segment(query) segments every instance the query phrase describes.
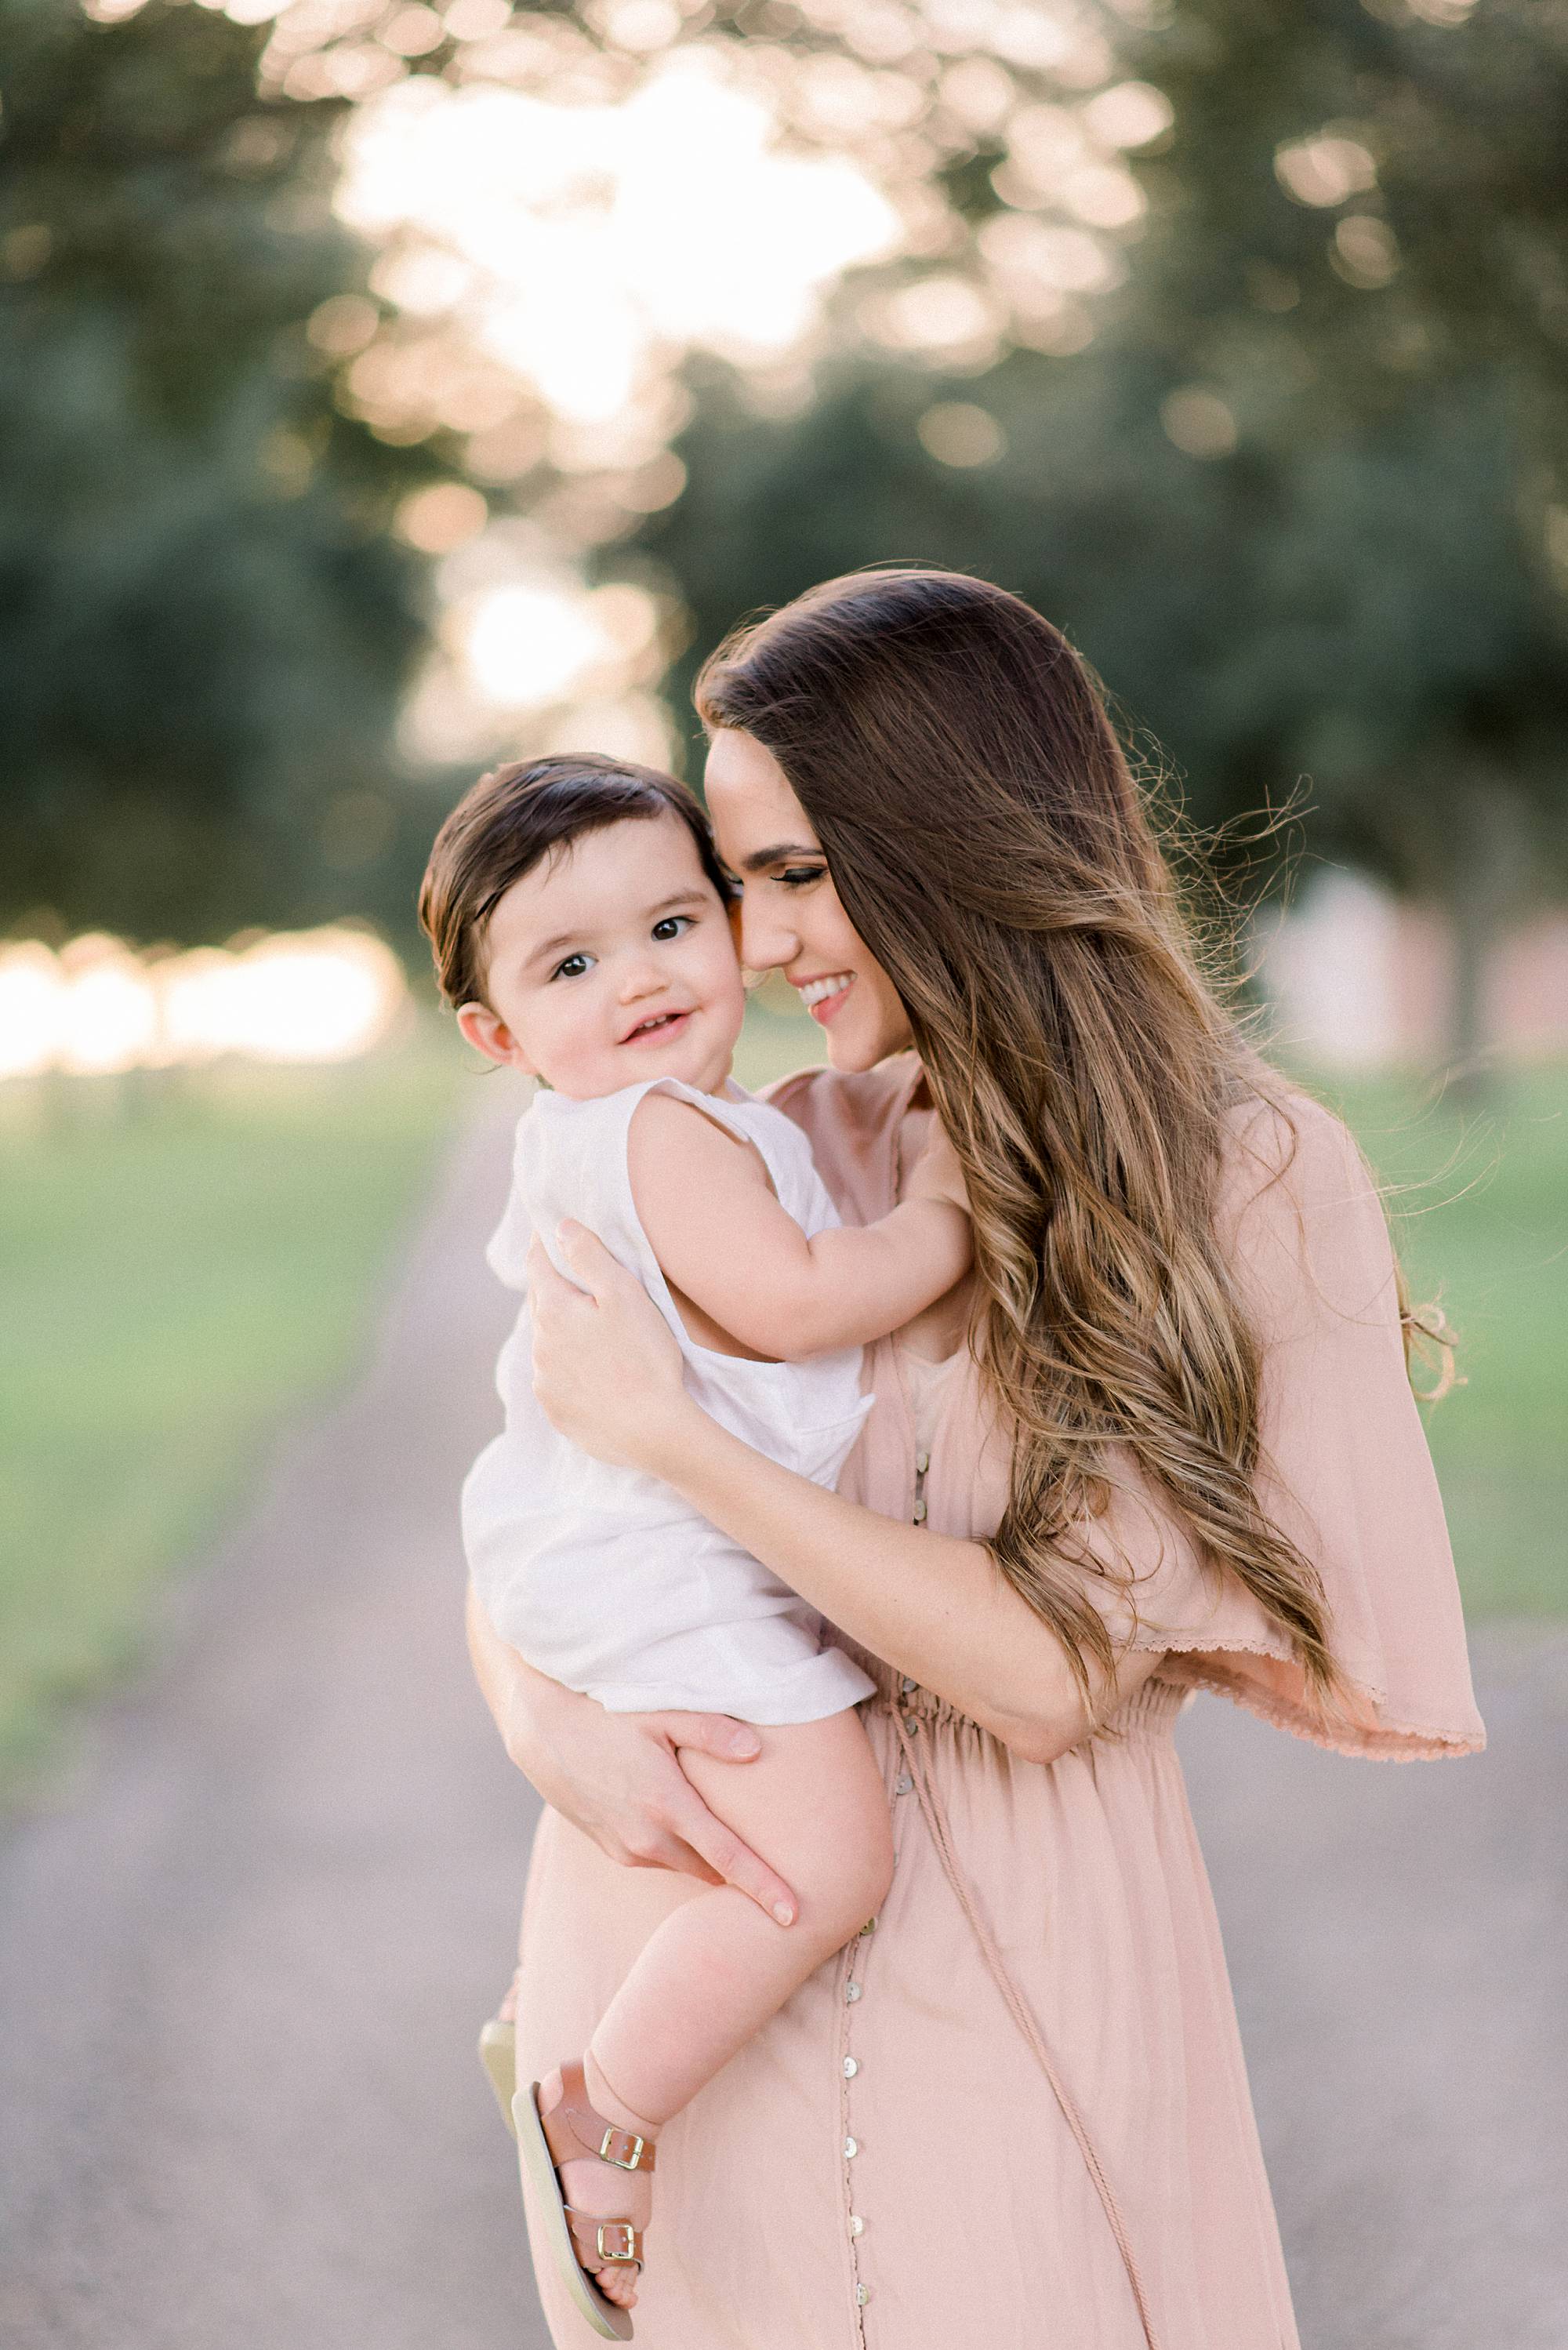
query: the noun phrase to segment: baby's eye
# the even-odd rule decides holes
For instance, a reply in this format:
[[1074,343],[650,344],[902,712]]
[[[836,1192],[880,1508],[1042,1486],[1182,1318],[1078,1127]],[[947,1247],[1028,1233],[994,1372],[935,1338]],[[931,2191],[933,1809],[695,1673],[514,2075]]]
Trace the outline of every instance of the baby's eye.
[[564,959],[551,974],[552,980],[559,978],[572,978],[581,975],[590,967],[590,958],[583,952],[576,952]]
[[694,918],[688,916],[665,917],[654,924],[651,934],[654,940],[662,942],[678,938],[692,926]]

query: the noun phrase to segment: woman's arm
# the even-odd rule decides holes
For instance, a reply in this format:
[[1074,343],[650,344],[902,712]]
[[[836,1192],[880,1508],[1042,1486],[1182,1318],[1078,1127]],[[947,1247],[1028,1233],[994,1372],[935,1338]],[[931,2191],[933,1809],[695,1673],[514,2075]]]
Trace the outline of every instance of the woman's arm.
[[[561,1246],[579,1287],[557,1275],[537,1243],[530,1260],[535,1390],[553,1422],[587,1450],[659,1477],[867,1649],[946,1699],[1024,1757],[1048,1762],[1081,1742],[1094,1727],[1059,1640],[999,1574],[984,1545],[900,1523],[854,1504],[773,1462],[714,1423],[685,1392],[675,1340],[637,1282],[580,1226],[563,1226]],[[1106,1711],[1134,1691],[1158,1666],[1158,1652],[1136,1652],[1122,1659],[1112,1687],[1099,1692]]]
[[615,1714],[537,1671],[495,1633],[471,1582],[466,1610],[468,1642],[476,1679],[511,1759],[544,1797],[618,1864],[687,1873],[711,1884],[728,1883],[752,1898],[780,1924],[792,1924],[797,1908],[792,1888],[711,1811],[686,1776],[678,1756],[687,1748],[721,1761],[745,1762],[761,1752],[761,1742],[750,1726],[725,1716],[691,1712]]

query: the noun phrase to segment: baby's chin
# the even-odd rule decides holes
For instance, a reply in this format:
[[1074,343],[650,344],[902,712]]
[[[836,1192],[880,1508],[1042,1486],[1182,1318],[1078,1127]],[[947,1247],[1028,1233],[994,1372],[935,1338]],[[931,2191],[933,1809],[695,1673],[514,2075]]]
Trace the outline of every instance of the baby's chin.
[[668,1077],[699,1091],[717,1092],[729,1077],[736,1043],[681,1039],[663,1052],[656,1049],[617,1053],[611,1062],[590,1070],[568,1073],[550,1081],[554,1090],[578,1100],[602,1098],[631,1087]]

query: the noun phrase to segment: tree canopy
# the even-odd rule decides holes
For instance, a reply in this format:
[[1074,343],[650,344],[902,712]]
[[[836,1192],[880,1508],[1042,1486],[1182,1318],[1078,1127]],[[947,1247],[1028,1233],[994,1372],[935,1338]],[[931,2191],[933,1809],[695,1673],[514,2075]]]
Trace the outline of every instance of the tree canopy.
[[386,447],[337,409],[332,362],[306,331],[326,303],[364,301],[364,257],[331,220],[328,134],[336,109],[257,97],[258,34],[207,9],[155,0],[122,22],[96,22],[58,0],[0,0],[0,673],[8,782],[0,811],[0,922],[47,907],[67,920],[188,939],[378,899],[377,872],[398,865],[396,802],[388,789],[397,705],[425,630],[424,566],[389,535],[395,497],[431,470],[426,455]]

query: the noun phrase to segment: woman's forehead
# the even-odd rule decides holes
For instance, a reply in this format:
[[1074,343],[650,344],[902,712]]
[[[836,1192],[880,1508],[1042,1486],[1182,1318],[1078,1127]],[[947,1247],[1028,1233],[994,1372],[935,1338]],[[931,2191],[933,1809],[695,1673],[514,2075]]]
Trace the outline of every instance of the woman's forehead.
[[711,742],[705,771],[706,796],[725,861],[737,870],[768,848],[806,849],[816,846],[815,831],[776,758],[755,738],[732,730],[719,730]]

